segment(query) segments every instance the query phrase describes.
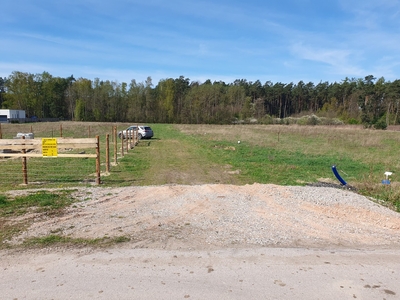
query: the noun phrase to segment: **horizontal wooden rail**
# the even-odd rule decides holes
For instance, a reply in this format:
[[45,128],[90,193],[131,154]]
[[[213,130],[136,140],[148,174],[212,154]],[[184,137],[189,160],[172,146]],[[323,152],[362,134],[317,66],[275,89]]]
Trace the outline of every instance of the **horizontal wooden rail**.
[[[42,154],[34,153],[0,153],[0,157],[43,157],[43,155]],[[98,156],[95,154],[81,154],[63,153],[59,153],[58,152],[57,157],[65,157],[84,158],[95,158]]]
[[[42,157],[42,139],[0,139],[0,157]],[[57,142],[57,150],[62,151],[66,149],[96,149],[97,145],[97,138],[83,138],[79,139],[67,138],[56,138]],[[96,157],[96,154],[74,154],[58,153],[57,157],[86,157],[91,158]],[[40,151],[40,153],[30,153],[32,152],[22,153],[25,151],[34,151]],[[14,153],[8,151],[17,151],[21,153]]]

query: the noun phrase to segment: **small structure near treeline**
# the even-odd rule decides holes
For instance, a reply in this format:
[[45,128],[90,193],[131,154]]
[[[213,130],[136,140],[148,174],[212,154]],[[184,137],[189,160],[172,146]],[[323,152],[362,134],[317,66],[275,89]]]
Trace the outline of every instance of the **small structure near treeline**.
[[0,109],[0,123],[24,123],[26,118],[26,115],[24,110],[1,109]]

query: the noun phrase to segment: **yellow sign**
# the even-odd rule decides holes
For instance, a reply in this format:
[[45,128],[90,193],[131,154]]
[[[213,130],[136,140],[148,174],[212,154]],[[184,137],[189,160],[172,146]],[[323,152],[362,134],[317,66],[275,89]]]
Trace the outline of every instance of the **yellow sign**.
[[57,157],[58,153],[57,148],[57,139],[55,138],[42,138],[42,155],[48,157]]

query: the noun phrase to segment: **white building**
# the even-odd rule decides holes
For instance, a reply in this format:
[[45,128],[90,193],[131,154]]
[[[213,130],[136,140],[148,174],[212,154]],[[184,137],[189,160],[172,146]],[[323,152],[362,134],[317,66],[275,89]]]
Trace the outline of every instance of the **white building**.
[[16,110],[4,109],[0,109],[0,123],[5,123],[18,122],[22,123],[25,122],[26,115],[24,110]]

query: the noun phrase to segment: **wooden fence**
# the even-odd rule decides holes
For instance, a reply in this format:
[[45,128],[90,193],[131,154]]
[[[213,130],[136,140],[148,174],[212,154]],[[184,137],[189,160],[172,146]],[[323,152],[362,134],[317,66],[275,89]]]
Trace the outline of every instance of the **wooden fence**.
[[[100,148],[99,135],[92,139],[91,135],[93,130],[90,126],[82,131],[88,133],[82,135],[89,137],[73,138],[63,137],[63,127],[61,123],[58,130],[51,129],[50,137],[30,138],[28,136],[19,138],[7,139],[3,139],[3,131],[0,123],[0,157],[21,158],[22,162],[23,184],[28,184],[27,158],[37,158],[51,156],[77,158],[95,158],[96,162],[96,183],[100,185]],[[122,137],[118,138],[117,127],[113,125],[111,129],[112,134],[106,134],[105,147],[105,169],[106,173],[110,173],[110,143],[113,151],[114,164],[116,165],[118,156],[123,157],[139,143],[139,134],[136,125],[136,130],[129,130],[126,134],[125,138]],[[79,150],[75,151],[69,151],[77,149],[92,149],[89,154]],[[31,123],[29,134],[34,135],[33,127]],[[8,131],[6,136],[11,136]],[[54,150],[56,155],[51,154]],[[50,145],[45,143],[50,141]],[[72,153],[79,151],[79,153]]]
[[[84,158],[95,158],[96,162],[96,184],[100,184],[100,150],[99,135],[94,138],[52,138],[30,139],[25,139],[24,137],[21,139],[0,139],[0,157],[13,157],[22,158],[22,165],[23,183],[28,185],[28,179],[27,158],[32,157],[61,157]],[[79,153],[68,153],[62,152],[66,149],[95,149],[95,153],[86,153],[83,151]]]

